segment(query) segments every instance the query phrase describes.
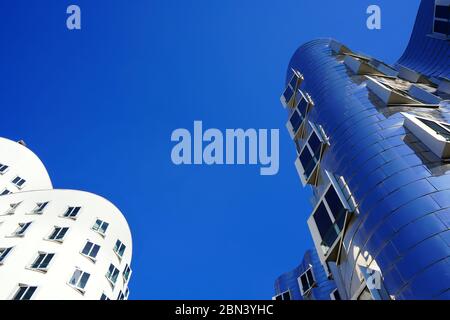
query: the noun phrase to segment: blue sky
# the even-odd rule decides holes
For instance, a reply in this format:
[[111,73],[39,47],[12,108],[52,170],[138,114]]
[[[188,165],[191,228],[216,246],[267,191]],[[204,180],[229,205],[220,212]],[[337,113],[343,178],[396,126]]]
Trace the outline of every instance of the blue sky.
[[[133,277],[130,285],[131,299],[270,299],[273,293],[273,282],[278,275],[295,267],[301,260],[303,251],[312,245],[305,222],[310,213],[309,190],[303,190],[294,167],[295,149],[284,127],[286,115],[279,102],[289,59],[298,46],[317,37],[334,37],[354,49],[373,55],[391,63],[396,61],[407,44],[420,0],[357,0],[341,1],[329,0],[237,1],[197,0],[193,1],[145,0],[16,0],[0,2],[0,103],[2,107],[1,136],[16,140],[23,138],[45,163],[55,187],[87,190],[104,196],[117,205],[126,216],[133,233]],[[260,176],[257,166],[174,166],[171,161],[171,132],[177,128],[192,128],[194,120],[202,120],[204,128],[280,128],[280,172],[274,176]],[[372,32],[365,27],[366,9],[371,4],[379,4],[382,10],[382,30]],[[82,31],[69,31],[65,25],[67,7],[71,4],[80,5],[82,13]]]

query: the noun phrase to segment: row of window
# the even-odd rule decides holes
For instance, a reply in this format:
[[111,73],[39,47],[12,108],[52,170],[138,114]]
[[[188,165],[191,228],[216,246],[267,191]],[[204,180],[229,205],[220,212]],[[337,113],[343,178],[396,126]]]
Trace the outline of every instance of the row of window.
[[[19,189],[23,189],[22,188],[26,182],[27,181],[19,176],[17,176],[10,182],[14,185]],[[9,166],[4,164],[1,164],[0,162],[0,174],[4,174],[9,170]],[[0,195],[5,195],[11,193],[8,189],[5,189]]]

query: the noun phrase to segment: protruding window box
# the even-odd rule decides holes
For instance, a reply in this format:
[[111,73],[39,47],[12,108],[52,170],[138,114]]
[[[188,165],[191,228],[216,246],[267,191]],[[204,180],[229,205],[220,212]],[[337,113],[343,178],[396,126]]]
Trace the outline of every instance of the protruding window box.
[[378,71],[387,76],[392,77],[397,77],[399,73],[397,70],[383,62],[379,61],[375,59],[372,59],[370,64],[375,67]]
[[318,180],[319,168],[320,162],[324,152],[329,143],[327,138],[321,127],[316,127],[313,123],[309,122],[310,127],[312,129],[307,139],[305,144],[301,150],[295,162],[295,166],[302,182],[303,186],[306,186],[307,184],[316,185]]
[[358,75],[375,74],[380,74],[380,72],[368,63],[368,61],[358,57],[350,55],[347,55],[344,60],[345,65],[356,74]]
[[450,94],[450,80],[446,78],[441,78],[439,83],[438,90],[439,91],[449,94]]
[[429,81],[421,74],[402,65],[397,65],[397,67],[399,71],[398,77],[406,80],[413,83],[429,83]]
[[450,161],[450,124],[437,121],[436,120],[419,117],[406,113],[401,113],[405,116],[404,126],[409,130],[436,155],[443,160]]
[[438,105],[442,100],[441,98],[431,92],[426,90],[418,85],[414,84],[415,85],[412,85],[408,91],[409,94],[416,99],[417,99],[427,104],[433,104]]
[[333,261],[339,264],[339,259],[343,236],[346,228],[355,210],[354,203],[350,204],[344,192],[341,188],[336,180],[331,174],[327,173],[330,179],[330,184],[325,190],[322,196],[318,202],[308,220],[308,225],[318,252],[321,253],[321,258],[324,262]]
[[[379,81],[373,77],[367,76],[368,81],[367,82],[367,87],[388,106],[395,105],[407,105],[418,106],[423,104],[419,101],[414,99],[407,94],[401,91],[391,87]],[[427,107],[427,105],[423,105],[423,107]]]
[[304,93],[299,89],[297,95],[298,97],[296,106],[293,110],[286,125],[289,133],[292,139],[295,140],[299,138],[303,138],[305,129],[306,117],[313,105],[314,105],[311,99],[308,95]]
[[297,279],[301,293],[304,298],[307,298],[311,292],[314,287],[316,287],[316,281],[313,272],[312,266],[310,265],[309,264],[309,268],[302,274]]
[[302,74],[296,70],[292,69],[293,75],[280,99],[281,102],[284,107],[288,107],[293,108],[296,104],[296,97],[297,91],[301,84],[304,79]]
[[330,45],[329,45],[332,51],[336,54],[345,54],[353,52],[349,49],[349,48],[342,44],[334,40],[331,40]]

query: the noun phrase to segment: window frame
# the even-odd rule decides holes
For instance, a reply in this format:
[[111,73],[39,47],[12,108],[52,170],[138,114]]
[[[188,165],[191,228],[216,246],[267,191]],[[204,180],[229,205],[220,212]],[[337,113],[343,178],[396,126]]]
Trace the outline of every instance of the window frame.
[[[25,185],[27,180],[23,178],[18,175],[13,179],[12,178],[11,183],[15,186],[20,190],[23,189],[24,185]],[[17,179],[20,179],[16,182],[13,182]],[[21,182],[21,184],[18,183]]]
[[[125,251],[127,247],[120,239],[117,239],[115,244],[113,248],[113,250],[121,262],[121,260],[125,253]],[[122,247],[123,245],[123,249],[122,254],[120,254],[120,250]],[[118,247],[117,244],[119,243],[120,243]],[[117,250],[116,248],[117,246]]]
[[[98,244],[94,242],[89,239],[87,239],[84,245],[80,251],[80,254],[85,257],[92,261],[94,263],[96,263],[98,254],[101,248],[102,247]],[[89,253],[91,253],[97,245],[98,249],[97,252],[95,256],[92,256],[83,252],[86,247],[88,244],[89,243],[93,244],[89,250]]]
[[[10,300],[22,301],[26,301],[31,300],[38,290],[39,287],[37,286],[29,285],[21,283],[19,283],[16,288],[12,294],[10,298]],[[22,295],[20,299],[16,299],[17,295],[18,295],[21,288],[26,288]],[[22,299],[23,297],[27,295],[28,291],[32,288],[34,288],[33,291],[28,299]]]
[[15,214],[15,211],[20,205],[23,201],[21,201],[14,203],[10,203],[9,206],[10,206],[8,210],[3,214],[2,215],[2,216],[6,216]]
[[[133,271],[132,270],[129,264],[127,263],[125,266],[123,271],[122,272],[122,276],[124,280],[124,283],[128,283],[131,277]],[[126,272],[127,268],[129,271],[126,277]]]
[[[22,238],[26,235],[25,234],[29,229],[33,222],[34,221],[29,221],[31,222],[20,222],[18,223],[19,227],[9,236],[12,237],[18,237]],[[18,232],[19,230],[23,230],[19,233]]]
[[[66,210],[61,216],[63,218],[74,220],[76,220],[78,217],[82,209],[82,207],[80,206],[68,206]],[[75,210],[76,212],[76,213],[73,217],[72,214]],[[70,211],[71,211],[69,214],[67,213]],[[72,208],[72,212],[71,210]]]
[[[281,104],[282,102],[283,107],[287,107],[291,108],[295,106],[296,104],[296,100],[297,90],[301,85],[304,79],[303,75],[297,70],[291,68],[292,74],[280,98]],[[288,89],[290,89],[292,93],[291,97],[287,101],[285,95]],[[292,82],[296,77],[296,84],[294,89],[292,86]]]
[[2,163],[0,163],[0,174],[2,175],[8,172],[10,168],[10,166],[8,165],[6,165]]
[[[50,266],[54,260],[56,254],[54,253],[39,251],[36,257],[33,260],[27,267],[28,270],[36,271],[44,273],[46,273],[50,267]],[[39,259],[41,255],[44,255],[44,257],[40,263],[41,265],[47,257],[47,256],[51,255],[51,257],[47,264],[48,265],[44,268],[40,267],[39,265],[36,267],[33,266]]]
[[[287,290],[282,292],[272,297],[272,300],[283,301],[292,301],[292,297],[291,290],[289,289]],[[287,300],[284,299],[284,296],[286,293],[289,294],[289,299]],[[281,299],[277,299],[277,297],[281,297]]]
[[[48,206],[50,202],[51,201],[44,201],[42,202],[36,202],[36,204],[35,208],[31,210],[28,214],[33,215],[41,215],[45,212],[44,211]],[[39,208],[39,205],[45,205],[42,207],[44,208]],[[38,208],[40,209],[38,210],[37,210]]]
[[[113,289],[117,283],[120,274],[120,270],[112,263],[111,262],[105,275],[106,278],[112,287]],[[117,273],[115,277],[116,278],[112,277],[114,274],[116,270],[117,272]],[[110,271],[111,267],[113,268],[111,272]]]
[[[53,228],[53,229],[45,239],[46,240],[58,243],[63,243],[70,229],[70,227],[63,227],[55,225]],[[55,233],[56,229],[60,229],[58,233],[56,234],[59,235],[62,231],[63,229],[67,229],[64,234],[62,238],[60,239],[51,239],[51,236]]]
[[[79,292],[84,295],[86,291],[86,287],[90,278],[91,274],[88,272],[84,271],[80,268],[79,267],[75,267],[75,269],[67,283],[69,286],[73,288]],[[76,281],[76,284],[71,284],[72,280],[75,276],[75,274],[77,271],[81,272],[79,276]],[[85,274],[87,274],[88,275],[84,285],[85,286],[81,287],[78,285],[80,284],[82,279]]]
[[[432,34],[437,36],[440,37],[449,39],[450,37],[450,29],[449,31],[450,25],[450,20],[440,17],[436,17],[437,7],[449,7],[447,10],[449,10],[450,12],[450,1],[446,0],[436,0],[434,5],[433,12],[433,13]],[[447,22],[447,33],[445,34],[436,30],[436,22]]]
[[[317,282],[314,274],[313,269],[311,264],[309,264],[307,269],[297,278],[298,286],[299,284],[300,291],[303,297],[305,297],[309,295],[314,287],[317,286]],[[301,279],[304,275],[305,276],[308,284],[308,288],[304,292],[303,285]],[[312,277],[312,283],[309,282],[308,272],[310,272],[310,273]]]
[[[110,223],[103,220],[97,217],[94,223],[91,228],[93,231],[99,234],[103,237],[107,236],[106,235],[106,233],[110,225]],[[104,232],[100,232],[101,228],[104,224],[108,224],[107,225]],[[95,227],[98,221],[102,222],[100,223],[98,229],[95,229]]]
[[[0,262],[0,266],[4,265],[5,262],[10,255],[14,248],[14,246],[10,246],[12,247],[4,247],[0,248]],[[2,249],[3,251],[2,253],[1,251]]]

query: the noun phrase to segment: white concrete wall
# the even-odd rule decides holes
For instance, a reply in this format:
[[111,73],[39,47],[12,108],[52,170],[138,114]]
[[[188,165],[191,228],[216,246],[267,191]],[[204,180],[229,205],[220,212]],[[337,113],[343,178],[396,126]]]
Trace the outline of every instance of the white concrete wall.
[[[4,174],[0,174],[0,194],[6,188],[12,192],[32,190],[52,189],[52,183],[45,167],[39,158],[30,150],[26,147],[16,142],[4,138],[0,138],[0,164],[6,165],[10,166]],[[26,182],[21,189],[17,188],[14,184],[10,183],[17,175],[26,180]]]
[[[0,248],[15,247],[0,267],[0,299],[10,299],[20,283],[39,287],[31,299],[88,299],[99,300],[103,292],[111,299],[117,299],[120,290],[125,291],[127,285],[121,275],[127,263],[130,265],[132,252],[132,240],[130,230],[124,217],[116,207],[104,198],[86,192],[70,190],[46,190],[21,192],[0,197]],[[73,288],[68,283],[76,267],[91,274],[83,294]],[[55,254],[46,273],[27,269],[37,256],[39,251]],[[95,263],[80,253],[88,239],[101,246]],[[53,230],[54,226],[70,227],[62,243],[45,240]],[[110,284],[105,275],[111,262],[121,271],[114,289]],[[109,223],[105,238],[91,229],[94,224],[97,218]],[[19,223],[32,222],[23,238],[9,237],[17,228]],[[80,206],[81,209],[76,220],[61,217],[69,206]],[[113,249],[118,238],[127,246],[123,258],[119,259]],[[38,202],[50,201],[42,215],[29,214]],[[12,215],[3,215],[12,203],[17,203],[23,201]]]

